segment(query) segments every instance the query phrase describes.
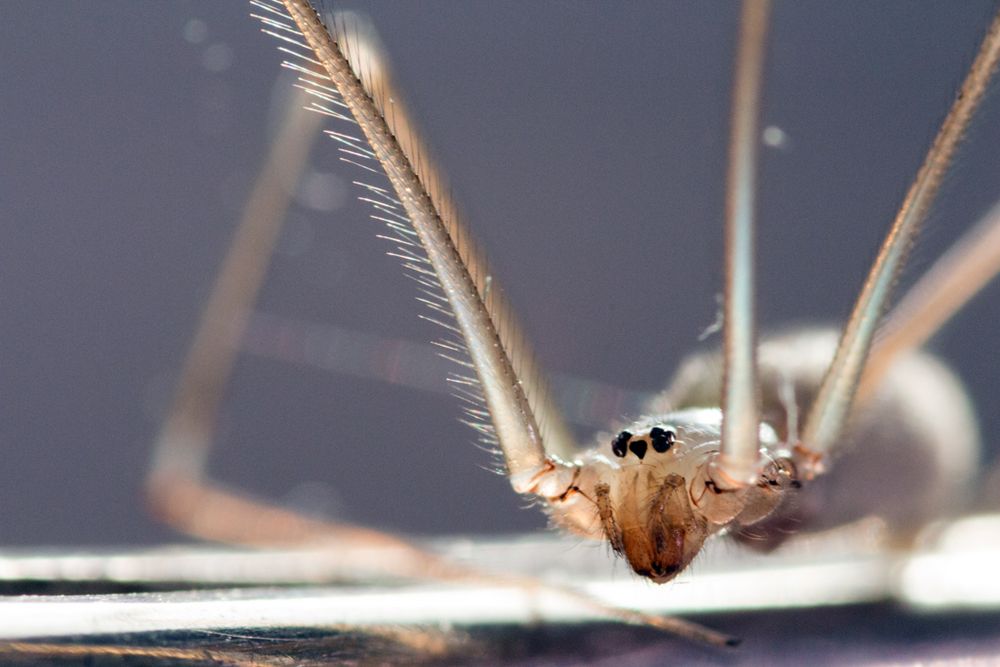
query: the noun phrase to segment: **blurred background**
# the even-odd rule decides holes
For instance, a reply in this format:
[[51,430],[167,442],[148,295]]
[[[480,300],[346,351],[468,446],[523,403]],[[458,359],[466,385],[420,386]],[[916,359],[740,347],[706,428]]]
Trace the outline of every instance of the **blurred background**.
[[[207,293],[268,146],[290,82],[281,72],[276,40],[262,35],[244,3],[122,1],[7,3],[0,27],[0,217],[0,545],[143,544],[178,538],[148,518],[139,493],[149,454]],[[464,2],[342,3],[369,14],[393,60],[398,80],[545,366],[557,374],[584,442],[607,417],[628,417],[636,395],[660,390],[715,316],[721,281],[721,233],[730,76],[737,23],[736,4]],[[425,344],[439,333],[417,317],[422,308],[352,186],[359,170],[338,162],[332,141],[318,140],[280,242],[224,407],[210,471],[223,482],[307,509],[408,534],[495,533],[542,527],[545,518],[512,493],[463,425],[442,378],[393,373],[382,349],[439,372]],[[764,125],[775,128],[763,153],[760,199],[760,319],[764,328],[842,321],[880,240],[954,96],[992,12],[991,2],[901,2],[777,2],[766,71]],[[909,283],[1000,196],[1000,103],[994,90],[972,129],[903,281]],[[969,385],[991,453],[1000,440],[1000,358],[993,349],[1000,309],[1000,283],[983,292],[932,344]],[[322,341],[349,341],[358,355],[338,359]]]

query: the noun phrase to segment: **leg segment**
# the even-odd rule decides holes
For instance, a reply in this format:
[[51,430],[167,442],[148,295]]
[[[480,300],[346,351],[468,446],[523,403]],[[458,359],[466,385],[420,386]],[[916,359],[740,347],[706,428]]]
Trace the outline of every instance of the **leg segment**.
[[888,302],[892,286],[927,215],[960,141],[987,89],[1000,59],[1000,13],[991,25],[959,93],[909,191],[881,247],[844,330],[836,353],[806,420],[802,436],[802,454],[796,461],[806,478],[819,472],[817,465],[838,439],[855,398],[878,323]]

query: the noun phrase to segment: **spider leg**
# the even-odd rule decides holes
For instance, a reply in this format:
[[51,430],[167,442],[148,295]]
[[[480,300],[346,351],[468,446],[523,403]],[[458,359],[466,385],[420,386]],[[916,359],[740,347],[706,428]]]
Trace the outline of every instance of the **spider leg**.
[[217,487],[206,480],[206,459],[213,440],[218,410],[242,338],[283,222],[293,188],[307,162],[309,151],[321,124],[321,117],[304,109],[304,95],[296,94],[286,104],[285,116],[248,201],[233,240],[212,289],[185,360],[173,402],[157,438],[153,459],[147,478],[147,497],[154,513],[179,530],[210,540],[243,543],[300,543],[312,533],[329,536],[333,528],[318,529],[317,522],[301,518],[286,510],[266,506]]
[[806,419],[797,453],[803,474],[806,478],[822,472],[824,456],[838,439],[855,398],[878,324],[887,305],[893,284],[906,259],[907,252],[914,241],[931,207],[945,173],[972,117],[984,95],[1000,58],[1000,13],[992,23],[956,99],[911,186],[870,270],[842,334],[837,350]]
[[284,220],[293,188],[306,164],[310,149],[322,123],[319,115],[304,110],[304,95],[297,93],[286,104],[283,121],[246,205],[232,242],[207,299],[192,342],[187,353],[171,407],[158,436],[148,477],[158,488],[162,498],[161,480],[175,478],[195,480],[204,477],[207,454],[213,440],[219,406],[232,371],[238,350]]
[[723,414],[720,454],[713,464],[712,477],[718,488],[741,489],[754,482],[758,475],[758,430],[760,421],[759,390],[756,363],[756,329],[754,307],[754,223],[760,92],[770,4],[768,0],[747,0],[743,5],[733,97],[726,203],[725,246],[726,267],[723,330],[724,372],[721,406]]
[[399,551],[392,573],[422,577],[452,569],[431,554],[389,534],[343,523],[308,518],[293,511],[222,487],[209,479],[206,470],[207,455],[214,438],[217,413],[252,309],[258,295],[295,186],[307,162],[309,153],[324,117],[305,108],[306,95],[298,92],[286,102],[284,118],[247,203],[235,235],[212,288],[182,370],[175,397],[156,442],[153,460],[146,482],[147,499],[154,514],[179,531],[211,541],[255,546],[296,545],[319,542],[335,542],[347,576],[370,564],[365,549],[390,547]]
[[[282,38],[305,52],[288,52],[302,59],[294,66],[307,71],[309,83],[321,82],[339,110],[347,109],[365,138],[347,146],[352,155],[367,154],[371,172],[383,171],[394,192],[366,185],[378,198],[377,209],[391,212],[391,229],[405,238],[396,253],[423,288],[435,320],[448,332],[444,348],[468,359],[456,359],[476,374],[457,377],[464,398],[475,402],[467,411],[469,424],[500,446],[513,487],[520,493],[535,493],[540,474],[564,465],[551,457],[571,458],[575,447],[560,411],[556,408],[503,293],[461,219],[441,171],[435,167],[396,90],[387,65],[379,53],[374,37],[356,17],[340,14],[323,21],[307,1],[295,0],[280,3],[260,1],[259,5],[283,14]],[[331,114],[345,119],[345,114],[331,107]]]
[[1000,272],[1000,204],[995,204],[987,214],[970,230],[965,233],[907,292],[886,318],[885,324],[879,330],[861,379],[857,399],[863,402],[879,384],[892,362],[902,354],[922,346]]

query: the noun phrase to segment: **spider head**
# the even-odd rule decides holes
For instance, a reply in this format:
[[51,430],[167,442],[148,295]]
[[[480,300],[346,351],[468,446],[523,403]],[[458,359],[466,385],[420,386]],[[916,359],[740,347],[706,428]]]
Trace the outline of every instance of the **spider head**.
[[736,489],[719,489],[712,480],[710,464],[718,454],[722,415],[718,409],[690,408],[634,424],[611,439],[609,458],[607,443],[600,446],[584,464],[579,477],[580,483],[591,480],[593,506],[597,516],[593,523],[610,543],[614,551],[626,559],[634,571],[660,584],[672,579],[694,559],[709,536],[733,524],[748,525],[769,516],[778,506],[785,490],[797,487],[794,465],[785,457],[771,457],[779,448],[777,436],[768,425],[760,426],[760,443],[769,461],[762,470],[759,483]]

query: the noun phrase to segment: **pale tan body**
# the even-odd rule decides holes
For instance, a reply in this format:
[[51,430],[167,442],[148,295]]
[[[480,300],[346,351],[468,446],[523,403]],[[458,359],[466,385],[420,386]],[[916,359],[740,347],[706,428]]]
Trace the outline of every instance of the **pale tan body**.
[[718,353],[700,353],[686,359],[670,387],[647,407],[650,415],[624,427],[634,441],[648,442],[650,429],[656,425],[676,433],[677,443],[661,454],[646,446],[641,457],[634,452],[614,456],[609,436],[571,463],[572,477],[555,469],[540,478],[533,491],[546,498],[555,524],[586,537],[608,540],[637,573],[662,583],[671,579],[695,558],[704,541],[713,534],[728,533],[757,548],[771,549],[796,532],[825,529],[867,517],[882,517],[896,536],[905,537],[931,520],[962,510],[978,467],[979,441],[975,417],[960,381],[941,363],[927,353],[916,352],[898,360],[872,397],[855,411],[844,433],[822,462],[828,472],[811,478],[804,474],[795,451],[800,415],[807,413],[837,344],[837,332],[814,328],[765,339],[760,348],[762,423],[760,429],[762,472],[754,487],[728,511],[727,495],[712,484],[710,466],[720,449],[721,411],[713,405],[720,393],[722,359]]
[[[979,465],[980,443],[977,422],[966,392],[959,379],[938,359],[922,350],[898,359],[873,397],[855,409],[842,437],[830,454],[830,470],[790,496],[796,511],[778,513],[795,523],[779,529],[820,530],[868,516],[882,516],[901,535],[931,520],[963,509]],[[781,442],[789,442],[789,419],[781,385],[793,385],[799,421],[807,413],[837,344],[836,330],[813,329],[792,332],[764,339],[760,347],[762,419],[774,428]],[[696,354],[685,361],[660,403],[684,408],[704,404],[718,394],[722,360],[718,354]],[[759,526],[761,531],[747,531],[768,542],[783,539],[787,533],[773,534],[765,529],[773,524],[768,520]]]

